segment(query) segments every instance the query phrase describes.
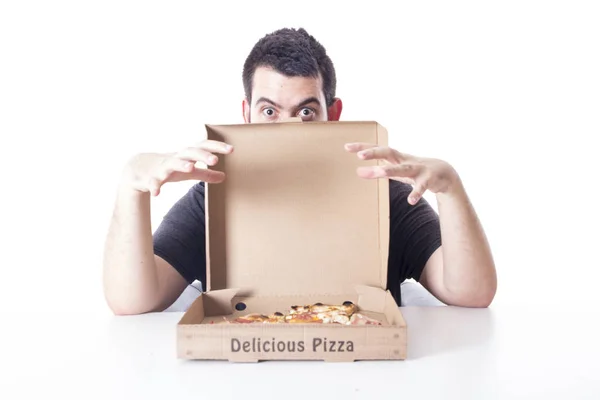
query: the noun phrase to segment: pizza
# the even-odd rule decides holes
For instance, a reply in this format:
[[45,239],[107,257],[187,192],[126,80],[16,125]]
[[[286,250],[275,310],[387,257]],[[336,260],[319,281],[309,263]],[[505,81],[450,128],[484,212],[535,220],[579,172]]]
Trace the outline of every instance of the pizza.
[[282,313],[277,312],[269,316],[254,313],[239,317],[234,319],[233,322],[238,323],[285,323],[284,316]]
[[308,323],[331,324],[354,325],[382,325],[378,320],[368,317],[358,312],[358,307],[350,301],[347,301],[339,305],[317,303],[310,305],[295,305],[290,308],[287,313],[276,312],[272,314],[267,315],[256,313],[252,313],[237,317],[231,320],[223,319],[227,323],[241,324],[256,323],[263,323],[276,324],[280,323],[289,324],[304,324]]

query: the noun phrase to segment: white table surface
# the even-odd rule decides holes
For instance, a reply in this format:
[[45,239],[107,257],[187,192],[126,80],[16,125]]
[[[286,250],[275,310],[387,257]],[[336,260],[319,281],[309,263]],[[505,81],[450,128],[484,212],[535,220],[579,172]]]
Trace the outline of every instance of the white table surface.
[[29,398],[46,398],[53,394],[77,398],[132,399],[192,399],[255,396],[262,398],[372,398],[377,395],[381,398],[484,399],[502,398],[545,399],[600,399],[600,326],[592,309],[516,308],[465,309],[449,307],[406,307],[401,309],[409,326],[408,359],[403,361],[360,361],[352,363],[327,363],[322,361],[284,362],[274,361],[246,364],[238,364],[225,361],[189,361],[177,359],[175,351],[175,326],[182,313],[159,313],[125,317],[60,314],[4,313],[0,345],[0,399]]

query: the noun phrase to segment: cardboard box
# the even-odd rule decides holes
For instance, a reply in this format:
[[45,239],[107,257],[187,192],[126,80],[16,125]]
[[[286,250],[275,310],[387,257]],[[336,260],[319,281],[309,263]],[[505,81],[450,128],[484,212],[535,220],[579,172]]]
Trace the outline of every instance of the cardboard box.
[[[389,183],[384,179],[362,179],[357,176],[356,167],[375,164],[379,161],[363,161],[343,148],[347,142],[365,142],[387,146],[387,130],[376,122],[296,122],[231,125],[206,125],[208,138],[232,144],[235,152],[220,158],[218,165],[212,168],[227,173],[224,183],[207,185],[206,209],[207,289],[191,306],[177,325],[177,355],[185,359],[221,359],[242,362],[277,359],[343,361],[378,359],[406,359],[407,326],[398,306],[386,288],[389,238]],[[222,324],[214,323],[250,313],[269,314],[288,311],[292,305],[339,304],[350,300],[358,305],[360,312],[381,321],[382,325],[355,326],[336,324]]]

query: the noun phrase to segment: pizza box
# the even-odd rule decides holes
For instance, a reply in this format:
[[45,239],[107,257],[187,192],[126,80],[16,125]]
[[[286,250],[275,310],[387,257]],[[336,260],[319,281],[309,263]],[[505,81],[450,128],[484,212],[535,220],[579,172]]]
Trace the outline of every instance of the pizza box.
[[[365,179],[357,177],[356,170],[359,166],[374,165],[382,161],[365,161],[346,151],[343,144],[350,142],[365,142],[387,146],[387,130],[377,122],[349,121],[305,122],[298,119],[286,122],[227,125],[205,125],[208,139],[226,142],[234,146],[233,153],[222,157],[213,169],[226,172],[225,182],[207,185],[205,198],[207,279],[205,292],[195,300],[177,324],[177,357],[184,359],[217,359],[245,362],[264,360],[314,360],[337,361],[405,359],[407,350],[407,325],[395,300],[386,288],[389,235],[389,182],[384,179]],[[354,302],[361,314],[379,321],[382,325],[349,325],[325,323],[258,323],[234,324],[225,322],[251,313],[270,314],[288,311],[294,305],[328,304],[339,305],[347,301]]]

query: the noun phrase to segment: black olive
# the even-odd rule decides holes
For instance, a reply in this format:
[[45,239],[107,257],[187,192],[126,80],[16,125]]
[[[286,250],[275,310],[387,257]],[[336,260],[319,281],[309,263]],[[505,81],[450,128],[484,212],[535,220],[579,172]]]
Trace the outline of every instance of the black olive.
[[318,303],[313,304],[316,306],[323,306],[323,303],[318,302]]
[[283,314],[279,312],[275,312],[274,315],[276,316],[280,316],[278,317],[283,316]]
[[349,306],[353,305],[353,302],[349,301],[346,301],[342,304],[345,306]]

